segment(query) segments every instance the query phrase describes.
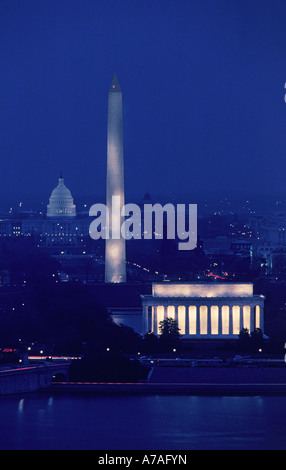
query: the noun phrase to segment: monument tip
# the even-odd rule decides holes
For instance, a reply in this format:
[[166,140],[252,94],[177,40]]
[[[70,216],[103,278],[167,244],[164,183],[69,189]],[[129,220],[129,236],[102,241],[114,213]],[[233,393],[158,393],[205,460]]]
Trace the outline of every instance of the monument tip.
[[110,88],[110,92],[121,92],[121,87],[120,87],[118,79],[116,74],[115,72],[113,78]]

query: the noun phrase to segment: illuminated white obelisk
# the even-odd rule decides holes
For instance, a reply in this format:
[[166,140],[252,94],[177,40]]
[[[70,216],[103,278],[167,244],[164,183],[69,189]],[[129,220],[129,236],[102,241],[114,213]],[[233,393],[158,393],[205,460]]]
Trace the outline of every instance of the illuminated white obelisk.
[[109,213],[109,237],[105,243],[105,283],[119,283],[126,282],[126,254],[125,239],[122,237],[120,229],[123,219],[121,215],[121,210],[124,203],[124,170],[123,147],[122,99],[122,92],[116,74],[114,74],[108,97],[108,120],[107,143],[107,170],[106,193],[106,203]]

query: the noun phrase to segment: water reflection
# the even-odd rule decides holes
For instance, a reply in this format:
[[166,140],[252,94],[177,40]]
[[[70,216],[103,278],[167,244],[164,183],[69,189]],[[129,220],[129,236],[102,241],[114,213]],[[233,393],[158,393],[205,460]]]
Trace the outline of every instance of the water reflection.
[[22,398],[19,400],[18,407],[18,413],[20,416],[23,412],[24,406],[24,398]]
[[286,419],[286,397],[211,397],[189,396],[127,396],[111,397],[83,395],[56,395],[34,394],[19,398],[11,397],[1,397],[0,402],[1,423],[6,432],[0,436],[0,449],[76,449],[98,449],[102,450],[123,449],[147,449],[151,450],[170,449],[286,449],[286,432],[284,424]]

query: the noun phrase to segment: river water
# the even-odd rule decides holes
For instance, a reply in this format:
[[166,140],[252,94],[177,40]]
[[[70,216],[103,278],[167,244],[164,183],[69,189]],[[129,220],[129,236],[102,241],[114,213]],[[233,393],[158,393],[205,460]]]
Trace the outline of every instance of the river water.
[[0,419],[2,431],[0,435],[0,450],[7,450],[59,450],[187,450],[214,449],[220,450],[235,449],[244,450],[275,449],[286,450],[286,397],[256,396],[249,397],[173,396],[158,395],[146,396],[96,396],[81,394],[45,394],[0,397]]

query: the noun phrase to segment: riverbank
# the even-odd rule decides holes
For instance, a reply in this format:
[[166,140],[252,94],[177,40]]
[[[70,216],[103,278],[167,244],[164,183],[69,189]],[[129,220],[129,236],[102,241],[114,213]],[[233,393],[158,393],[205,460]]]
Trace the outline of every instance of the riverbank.
[[199,383],[185,384],[181,383],[177,384],[163,383],[158,384],[142,383],[88,383],[57,383],[41,391],[54,394],[63,393],[84,393],[96,395],[152,395],[209,395],[232,396],[258,396],[267,395],[271,396],[275,395],[282,396],[286,396],[286,383],[237,383],[233,384],[213,383]]
[[54,383],[46,390],[55,393],[75,393],[80,392],[98,394],[172,394],[205,395],[286,395],[286,367],[198,367],[194,368],[186,367],[161,367],[155,366],[151,372],[147,382],[137,383],[74,382],[64,383]]

